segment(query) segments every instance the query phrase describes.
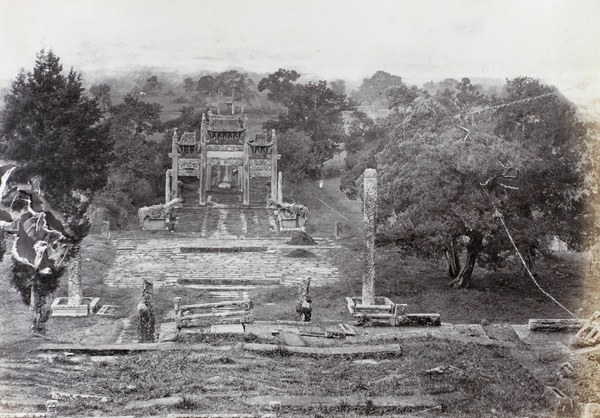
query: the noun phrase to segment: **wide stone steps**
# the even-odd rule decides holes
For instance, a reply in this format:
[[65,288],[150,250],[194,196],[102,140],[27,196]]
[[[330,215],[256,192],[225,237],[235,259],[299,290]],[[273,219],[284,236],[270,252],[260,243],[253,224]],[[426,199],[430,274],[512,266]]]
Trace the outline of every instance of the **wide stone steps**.
[[193,234],[208,238],[230,239],[256,237],[270,237],[277,233],[277,227],[273,210],[262,208],[226,208],[208,206],[204,207],[186,207],[175,209],[173,213],[176,219],[174,235],[188,235]]
[[[307,277],[311,277],[313,286],[321,286],[339,280],[338,271],[329,261],[330,252],[336,248],[324,239],[316,246],[291,246],[284,243],[290,238],[254,239],[213,239],[165,237],[161,238],[130,240],[120,240],[116,242],[117,256],[113,267],[105,279],[105,283],[110,286],[140,287],[143,279],[152,280],[156,286],[170,286],[181,285],[229,287],[252,286],[294,285]],[[292,258],[287,256],[293,249],[305,248],[317,256],[309,258]]]

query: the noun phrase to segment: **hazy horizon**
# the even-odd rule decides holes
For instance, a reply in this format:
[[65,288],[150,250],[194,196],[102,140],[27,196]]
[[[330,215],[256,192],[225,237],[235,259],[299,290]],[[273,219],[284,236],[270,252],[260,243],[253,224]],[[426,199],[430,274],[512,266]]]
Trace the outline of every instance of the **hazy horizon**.
[[71,67],[87,76],[118,74],[145,67],[191,74],[200,71],[219,71],[238,67],[250,72],[271,73],[280,68],[294,69],[306,76],[359,82],[379,70],[399,75],[408,83],[420,85],[427,81],[461,77],[503,79],[529,75],[557,87],[571,100],[580,105],[594,106],[600,98],[600,25],[600,2],[589,0],[564,1],[514,0],[477,1],[459,0],[417,2],[402,0],[349,1],[331,0],[319,1],[261,0],[247,1],[125,0],[55,0],[51,2],[39,0],[1,0],[0,5],[0,86],[7,86],[23,67],[27,72],[33,68],[36,53],[43,49],[52,49],[61,59],[66,70]]

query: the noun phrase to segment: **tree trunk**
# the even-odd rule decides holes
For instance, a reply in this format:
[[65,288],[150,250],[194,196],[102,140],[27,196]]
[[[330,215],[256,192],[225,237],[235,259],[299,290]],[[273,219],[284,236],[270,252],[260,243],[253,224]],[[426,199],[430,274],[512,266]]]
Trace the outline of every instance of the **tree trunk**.
[[470,285],[472,275],[477,257],[481,249],[483,238],[479,233],[472,233],[469,237],[469,242],[467,246],[467,256],[465,263],[456,277],[449,285],[456,288],[468,288]]
[[457,250],[456,245],[456,237],[452,237],[450,242],[450,246],[445,251],[445,257],[447,261],[448,267],[448,273],[450,278],[455,279],[460,272],[461,268]]
[[43,316],[42,311],[43,302],[35,288],[35,283],[32,283],[30,290],[30,306],[29,308],[31,324],[31,331],[33,335],[39,334],[43,334],[45,331],[45,321]]

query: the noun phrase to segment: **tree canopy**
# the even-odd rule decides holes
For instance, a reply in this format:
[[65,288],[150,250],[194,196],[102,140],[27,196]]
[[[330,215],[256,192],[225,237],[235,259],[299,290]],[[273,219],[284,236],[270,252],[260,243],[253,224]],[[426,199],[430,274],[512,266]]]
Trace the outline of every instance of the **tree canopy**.
[[352,92],[352,98],[363,105],[370,106],[372,110],[379,108],[388,108],[388,102],[387,91],[392,88],[406,87],[400,76],[393,75],[384,71],[378,71],[372,76],[364,79],[358,90]]
[[47,318],[42,312],[46,296],[55,289],[62,271],[61,261],[69,257],[78,257],[81,240],[88,234],[90,225],[87,210],[94,195],[105,186],[112,146],[97,99],[84,96],[80,76],[72,70],[65,76],[59,58],[51,51],[47,53],[43,51],[38,54],[34,69],[31,73],[20,72],[5,99],[6,106],[0,118],[0,133],[5,158],[16,163],[16,167],[7,172],[13,187],[5,194],[8,177],[2,179],[2,197],[12,222],[3,226],[3,233],[7,230],[17,235],[13,250],[14,262],[12,283],[22,294],[24,302],[30,300],[32,311],[32,325],[34,330],[43,330],[43,324]]
[[[164,161],[167,157],[167,151],[160,141],[152,138],[153,134],[162,131],[163,126],[160,120],[161,105],[154,103],[147,103],[131,96],[126,96],[120,104],[111,107],[106,121],[109,127],[109,134],[114,147],[110,165],[110,174],[107,185],[98,198],[100,205],[107,209],[111,224],[120,227],[125,227],[123,223],[127,218],[126,213],[130,213],[140,207],[153,203],[156,197],[161,195],[162,180],[164,173]],[[165,140],[170,143],[170,139]]]
[[[531,261],[536,252],[544,249],[543,241],[557,235],[575,247],[582,244],[584,202],[582,156],[584,149],[585,128],[577,118],[573,106],[554,89],[529,78],[507,80],[505,97],[501,100],[481,95],[465,77],[451,89],[446,89],[432,96],[426,90],[414,90],[387,118],[371,123],[367,119],[360,124],[373,135],[369,141],[356,139],[350,143],[346,164],[348,169],[340,184],[350,197],[360,195],[360,171],[350,168],[375,166],[379,171],[380,239],[394,242],[405,251],[422,256],[435,257],[446,253],[453,285],[464,287],[469,285],[476,260],[484,266],[502,266],[510,250],[505,233],[501,229],[497,217],[501,214],[526,258]],[[457,254],[461,244],[467,248],[467,258],[462,267]],[[381,129],[374,129],[372,124],[379,125]]]
[[316,159],[316,163],[311,171],[306,174],[310,176],[318,176],[322,168],[324,162],[333,157],[337,144],[345,138],[343,113],[355,110],[355,105],[341,91],[341,86],[338,82],[334,89],[328,85],[327,81],[309,82],[305,84],[295,83],[301,75],[293,70],[281,69],[261,80],[258,86],[259,91],[269,90],[267,96],[270,100],[280,104],[287,110],[276,119],[268,120],[262,127],[267,130],[274,129],[284,133],[292,129],[307,134],[311,141],[311,152]]
[[42,52],[38,55],[33,72],[25,74],[22,70],[12,84],[11,92],[4,98],[6,106],[1,116],[0,129],[5,158],[18,163],[13,176],[16,181],[26,183],[37,176],[42,194],[52,207],[65,213],[67,217],[67,226],[80,238],[85,236],[87,225],[84,214],[90,198],[106,184],[108,164],[111,155],[112,145],[106,125],[102,123],[102,114],[97,101],[84,95],[80,75],[72,70],[65,76],[58,57],[52,51]]

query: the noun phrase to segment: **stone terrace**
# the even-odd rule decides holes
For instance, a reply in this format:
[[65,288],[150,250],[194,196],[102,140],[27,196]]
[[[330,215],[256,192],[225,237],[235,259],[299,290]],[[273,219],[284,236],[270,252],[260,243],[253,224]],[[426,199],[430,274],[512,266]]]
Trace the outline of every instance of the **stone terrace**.
[[[150,279],[157,286],[190,286],[207,290],[210,296],[227,298],[245,296],[248,290],[257,286],[294,285],[310,275],[313,286],[321,286],[339,280],[338,270],[330,262],[332,253],[339,246],[326,239],[316,239],[317,246],[296,246],[285,244],[292,236],[278,232],[273,210],[261,208],[235,208],[219,204],[214,204],[203,208],[184,207],[176,210],[177,223],[173,233],[166,231],[128,231],[115,234],[117,257],[105,280],[106,285],[120,287],[140,287],[143,279]],[[308,258],[292,258],[287,255],[298,247],[308,250],[316,256]]]

